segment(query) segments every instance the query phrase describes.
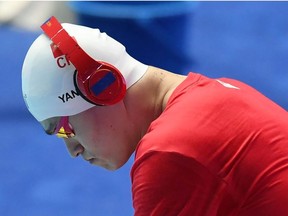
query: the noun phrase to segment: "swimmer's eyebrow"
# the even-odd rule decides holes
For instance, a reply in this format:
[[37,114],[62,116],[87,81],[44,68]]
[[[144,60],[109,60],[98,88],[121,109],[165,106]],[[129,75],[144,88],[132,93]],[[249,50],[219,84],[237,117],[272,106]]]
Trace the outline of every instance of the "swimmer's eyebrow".
[[51,135],[53,135],[55,131],[57,125],[60,119],[60,117],[52,117],[54,118],[50,118],[42,121],[39,123],[43,126],[42,127],[46,133],[46,134]]

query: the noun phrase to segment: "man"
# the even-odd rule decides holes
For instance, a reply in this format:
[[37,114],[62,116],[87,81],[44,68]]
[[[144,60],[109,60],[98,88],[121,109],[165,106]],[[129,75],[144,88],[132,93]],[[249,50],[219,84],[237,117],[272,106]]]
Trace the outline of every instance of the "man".
[[64,139],[69,153],[74,157],[81,156],[92,164],[111,170],[116,170],[126,163],[135,150],[135,161],[131,170],[133,201],[136,216],[158,215],[184,216],[197,215],[201,216],[250,215],[288,215],[288,116],[286,111],[246,84],[228,78],[212,79],[192,72],[185,76],[143,64],[130,56],[123,45],[96,29],[70,24],[60,24],[54,17],[42,25],[44,34],[40,35],[31,46],[24,61],[22,73],[23,96],[30,112],[40,122],[47,134],[56,134]]

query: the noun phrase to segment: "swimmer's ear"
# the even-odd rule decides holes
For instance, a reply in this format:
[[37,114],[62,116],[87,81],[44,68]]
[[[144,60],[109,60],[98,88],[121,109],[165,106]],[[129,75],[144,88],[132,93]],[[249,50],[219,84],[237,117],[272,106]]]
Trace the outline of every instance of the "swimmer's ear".
[[60,119],[60,117],[54,117],[47,119],[40,122],[40,123],[42,126],[45,132],[49,135],[50,135],[54,134],[56,127]]

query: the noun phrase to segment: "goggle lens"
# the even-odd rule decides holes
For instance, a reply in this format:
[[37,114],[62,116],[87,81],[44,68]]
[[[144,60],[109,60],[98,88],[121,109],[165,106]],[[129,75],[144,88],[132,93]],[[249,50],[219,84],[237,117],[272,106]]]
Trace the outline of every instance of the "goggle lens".
[[74,130],[72,126],[69,122],[69,118],[68,116],[64,116],[62,117],[61,117],[57,126],[54,133],[58,138],[70,138],[75,136],[75,134]]

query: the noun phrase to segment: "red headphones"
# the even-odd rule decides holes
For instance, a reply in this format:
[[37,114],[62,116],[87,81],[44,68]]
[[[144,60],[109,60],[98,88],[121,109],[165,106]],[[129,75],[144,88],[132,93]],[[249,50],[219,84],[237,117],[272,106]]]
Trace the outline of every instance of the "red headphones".
[[45,22],[41,27],[47,36],[52,40],[54,48],[59,49],[60,52],[74,65],[77,70],[74,77],[74,84],[76,89],[84,99],[94,104],[99,105],[111,105],[116,103],[123,99],[126,92],[126,85],[124,77],[118,69],[108,63],[104,62],[97,61],[88,55],[78,44],[75,39],[68,34],[56,18],[53,16]]

